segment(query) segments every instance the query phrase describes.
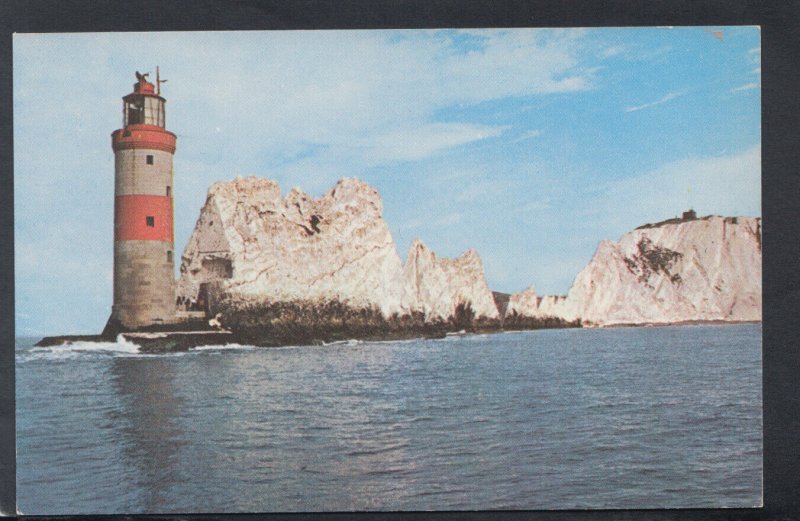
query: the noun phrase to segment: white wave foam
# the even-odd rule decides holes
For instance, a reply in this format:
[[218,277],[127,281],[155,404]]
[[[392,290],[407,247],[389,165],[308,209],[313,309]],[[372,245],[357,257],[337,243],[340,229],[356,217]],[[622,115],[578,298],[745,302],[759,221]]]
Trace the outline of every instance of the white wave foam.
[[376,340],[364,341],[364,344],[370,345],[374,344],[381,345],[404,344],[407,344],[424,341],[424,337],[417,337],[415,338],[404,339],[398,340]]
[[135,354],[139,354],[140,346],[127,340],[120,334],[114,342],[72,341],[57,345],[51,346],[38,346],[24,352],[24,358],[33,359],[70,359],[77,358],[90,354],[101,354],[113,356],[122,356]]
[[322,342],[323,346],[346,345],[351,346],[355,346],[364,343],[360,340],[354,339],[347,339],[349,340],[344,340],[329,342],[330,343]]
[[193,347],[190,351],[210,351],[233,350],[246,350],[255,349],[257,346],[249,345],[245,345],[234,343],[224,344],[205,345]]
[[[35,347],[17,352],[17,360],[21,362],[44,359],[56,360],[91,358],[100,356],[125,357],[131,356],[144,357],[185,356],[195,352],[218,353],[228,351],[245,351],[258,349],[258,346],[234,343],[205,345],[193,347],[187,351],[165,352],[142,352],[139,345],[127,339],[122,334],[113,342],[72,341],[53,346],[41,347]],[[423,339],[417,339],[365,341],[354,339],[350,339],[314,345],[291,345],[268,347],[269,350],[321,349],[334,346],[351,347],[376,344],[380,345],[403,344],[418,342]],[[451,340],[457,340],[464,337],[456,337]]]

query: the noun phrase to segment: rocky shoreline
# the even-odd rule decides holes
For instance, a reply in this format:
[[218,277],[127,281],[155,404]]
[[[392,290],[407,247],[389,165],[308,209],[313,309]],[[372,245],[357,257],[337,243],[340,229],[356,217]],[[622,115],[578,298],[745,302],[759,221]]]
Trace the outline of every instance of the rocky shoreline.
[[[354,308],[336,301],[312,302],[244,303],[221,299],[215,308],[219,329],[206,325],[201,328],[181,328],[177,325],[153,327],[135,331],[115,331],[109,326],[102,335],[83,335],[44,337],[36,346],[52,346],[77,341],[100,342],[112,342],[121,337],[140,346],[142,352],[185,351],[197,346],[233,343],[263,347],[276,347],[290,345],[320,345],[349,340],[372,341],[385,341],[421,338],[443,338],[450,334],[476,334],[501,332],[506,330],[504,321],[497,318],[476,317],[470,305],[460,305],[449,319],[431,319],[420,312],[384,317],[378,308],[371,307]],[[528,318],[507,323],[514,330],[573,327],[581,327],[579,322],[568,323],[557,319],[549,320]]]
[[148,354],[187,351],[200,346],[233,344],[252,345],[265,348],[292,345],[326,345],[352,340],[367,342],[374,341],[388,341],[430,338],[444,338],[448,336],[484,334],[573,328],[604,329],[647,327],[760,324],[761,321],[737,321],[703,320],[668,323],[635,323],[598,326],[583,326],[578,322],[538,321],[527,319],[504,323],[486,323],[455,330],[450,323],[407,328],[391,327],[387,324],[385,328],[376,327],[370,331],[365,325],[325,331],[319,328],[293,336],[284,332],[276,334],[275,330],[263,327],[256,327],[238,332],[222,330],[190,331],[134,332],[120,333],[118,337],[99,335],[68,335],[45,337],[34,345],[41,347],[49,347],[78,342],[113,342],[120,339],[137,344],[141,353]]
[[237,343],[236,336],[229,332],[213,331],[171,331],[159,333],[121,333],[116,337],[110,337],[102,335],[70,335],[45,337],[35,344],[36,347],[51,347],[71,344],[77,342],[113,342],[121,340],[134,343],[139,346],[141,353],[157,353],[187,351],[196,347],[210,345],[221,345],[233,343]]
[[369,341],[387,341],[420,338],[443,338],[449,335],[495,333],[509,329],[521,330],[581,327],[580,321],[568,322],[558,319],[542,319],[527,317],[511,317],[508,322],[502,319],[477,316],[469,304],[460,304],[449,318],[432,318],[421,312],[401,314],[395,313],[386,318],[377,307],[353,307],[334,300],[266,303],[256,301],[247,303],[220,297],[214,304],[215,319],[207,322],[192,321],[185,324],[183,328],[178,324],[154,326],[133,331],[117,330],[114,323],[107,326],[102,335],[83,335],[44,337],[36,346],[50,346],[81,341],[94,342],[113,342],[120,338],[138,344],[142,353],[185,351],[197,346],[223,344],[238,344],[265,347],[277,347],[289,345],[321,345],[350,340]]

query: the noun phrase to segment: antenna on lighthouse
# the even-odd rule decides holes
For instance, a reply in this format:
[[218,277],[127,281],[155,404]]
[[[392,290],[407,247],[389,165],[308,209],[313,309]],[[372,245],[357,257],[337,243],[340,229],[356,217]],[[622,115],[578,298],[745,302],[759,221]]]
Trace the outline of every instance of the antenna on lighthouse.
[[157,95],[161,96],[160,95],[160,87],[161,83],[167,82],[169,80],[162,80],[160,79],[160,75],[159,66],[157,66]]

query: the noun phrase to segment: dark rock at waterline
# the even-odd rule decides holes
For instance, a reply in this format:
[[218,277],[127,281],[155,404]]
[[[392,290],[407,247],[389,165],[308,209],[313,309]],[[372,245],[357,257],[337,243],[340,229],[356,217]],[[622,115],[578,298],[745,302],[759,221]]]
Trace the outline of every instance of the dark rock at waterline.
[[503,323],[503,328],[507,330],[521,330],[544,329],[577,328],[582,327],[580,319],[570,321],[557,317],[533,317],[521,315],[515,312],[513,312],[505,317]]
[[215,311],[224,327],[248,344],[268,346],[326,343],[350,339],[371,340],[389,340],[420,337],[443,337],[449,332],[500,331],[501,321],[494,319],[476,318],[469,305],[461,305],[457,307],[452,318],[448,320],[426,321],[424,314],[417,312],[402,315],[395,314],[387,318],[376,308],[355,308],[337,301],[309,302],[243,303],[221,298]]
[[44,337],[35,344],[36,347],[48,347],[70,343],[83,341],[84,342],[102,342],[113,341],[113,338],[109,338],[102,335],[62,335],[58,336]]
[[[237,342],[236,336],[226,331],[173,331],[169,332],[146,333],[140,332],[121,333],[121,336],[124,340],[138,345],[141,353],[173,352],[190,350],[195,347],[207,345],[223,345]],[[44,337],[34,345],[38,347],[49,347],[70,344],[77,342],[115,342],[118,337],[109,338],[103,335],[64,335],[60,336]]]
[[189,332],[176,332],[149,334],[122,334],[125,339],[138,345],[142,353],[176,352],[187,351],[195,347],[213,345],[223,345],[243,342],[235,335],[226,331],[191,331]]
[[[441,338],[450,333],[488,333],[511,329],[530,329],[572,327],[580,327],[580,322],[568,323],[559,319],[539,319],[514,315],[503,320],[477,317],[469,304],[457,306],[449,320],[426,320],[424,314],[419,312],[386,317],[376,308],[355,308],[338,301],[308,302],[244,303],[221,298],[214,308],[223,329],[214,329],[205,321],[188,321],[181,324],[158,325],[133,331],[118,332],[124,339],[140,346],[140,351],[144,353],[186,351],[198,346],[209,345],[238,344],[270,347],[293,345],[321,344],[353,339],[370,341],[418,338]],[[101,342],[114,341],[118,336],[108,334],[113,326],[100,335],[56,336],[43,338],[37,346],[51,346],[78,341]]]

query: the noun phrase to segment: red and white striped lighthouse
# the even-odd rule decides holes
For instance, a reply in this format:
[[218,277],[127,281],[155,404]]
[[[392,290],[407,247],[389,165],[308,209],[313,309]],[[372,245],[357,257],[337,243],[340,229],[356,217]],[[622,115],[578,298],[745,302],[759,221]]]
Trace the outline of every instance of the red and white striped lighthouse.
[[176,145],[176,136],[165,129],[165,99],[160,96],[160,78],[156,82],[157,88],[147,80],[148,74],[137,73],[137,82],[133,87],[133,92],[123,97],[123,128],[112,132],[112,146],[115,156],[114,292],[112,311],[107,329],[127,330],[173,322],[176,314],[175,297],[173,215],[173,157]]

